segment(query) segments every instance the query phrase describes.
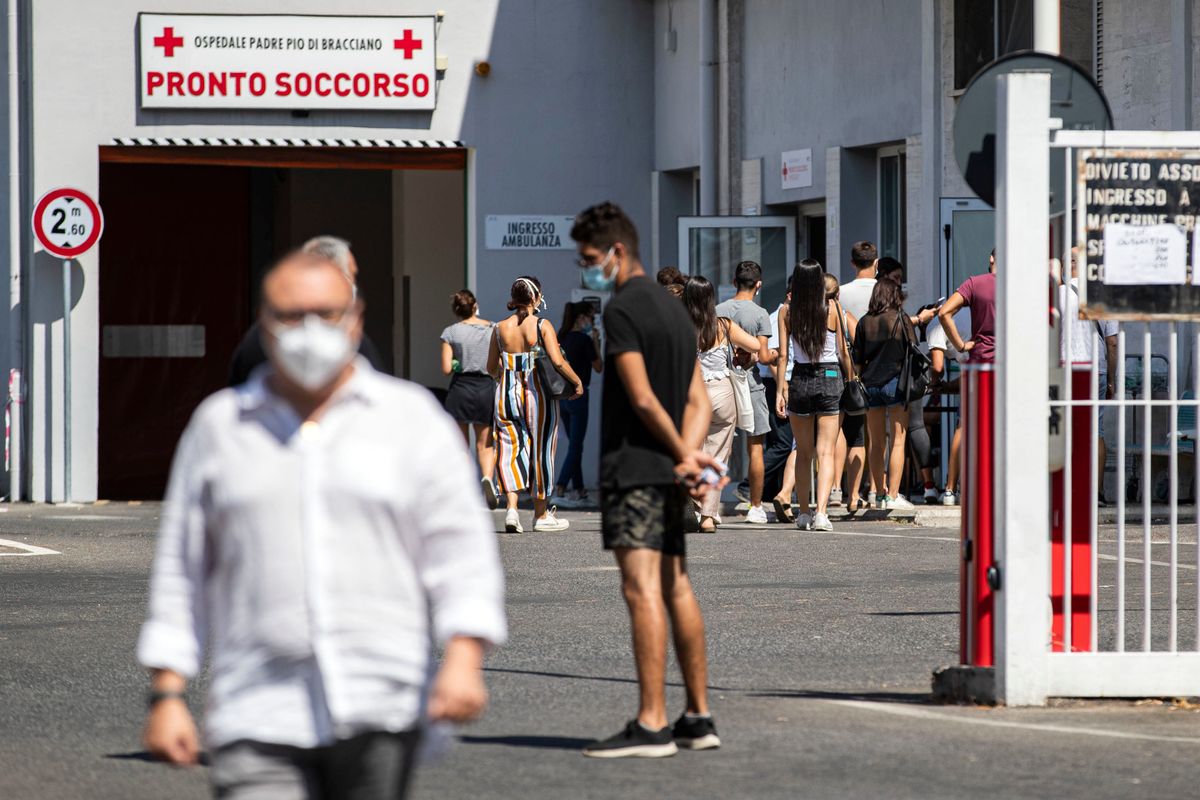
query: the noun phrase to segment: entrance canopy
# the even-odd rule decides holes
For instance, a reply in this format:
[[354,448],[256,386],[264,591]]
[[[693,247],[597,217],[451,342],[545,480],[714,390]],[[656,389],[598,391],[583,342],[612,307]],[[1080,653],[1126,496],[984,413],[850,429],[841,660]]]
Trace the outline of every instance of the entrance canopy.
[[313,168],[462,170],[466,168],[467,152],[463,142],[454,140],[351,139],[331,138],[305,138],[148,137],[144,138],[114,138],[111,145],[100,145],[100,161],[106,163],[206,164],[224,166],[263,166]]

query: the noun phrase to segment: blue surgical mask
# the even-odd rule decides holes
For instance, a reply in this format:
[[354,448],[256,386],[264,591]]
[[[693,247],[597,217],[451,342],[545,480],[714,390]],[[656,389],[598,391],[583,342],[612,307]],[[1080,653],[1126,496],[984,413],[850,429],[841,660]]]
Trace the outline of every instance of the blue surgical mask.
[[580,330],[585,334],[589,335],[593,332],[594,328],[593,323],[587,323],[582,325]]
[[616,275],[610,276],[606,275],[606,268],[614,253],[611,247],[606,256],[600,263],[583,268],[581,275],[581,281],[584,288],[593,291],[611,291],[615,285]]

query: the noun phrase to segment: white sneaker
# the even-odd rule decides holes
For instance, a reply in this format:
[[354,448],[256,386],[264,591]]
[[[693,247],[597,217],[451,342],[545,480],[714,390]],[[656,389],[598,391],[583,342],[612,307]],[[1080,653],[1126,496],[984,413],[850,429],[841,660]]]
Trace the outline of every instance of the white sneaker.
[[828,500],[828,505],[833,506],[841,506],[843,503],[843,493],[841,488],[835,488],[831,490]]
[[507,533],[523,533],[523,528],[521,524],[519,512],[515,509],[509,509],[506,514],[505,521],[505,529]]
[[890,496],[886,495],[877,495],[871,492],[868,496],[868,505],[878,509],[887,509],[891,500]]
[[876,492],[868,492],[866,502],[866,507],[871,508],[882,507],[877,505],[877,496]]
[[924,490],[923,501],[926,505],[935,504],[939,501],[939,493],[935,487],[930,487]]
[[796,525],[797,529],[805,531],[811,530],[813,521],[812,515],[806,513],[802,513],[796,516]]
[[890,510],[911,511],[915,511],[915,505],[903,496],[898,496],[894,498],[888,498],[884,507]]
[[828,514],[816,513],[813,518],[810,526],[810,530],[817,531],[832,531],[833,527]]
[[941,494],[940,502],[944,506],[954,506],[959,504],[959,494],[947,491],[946,491]]
[[570,525],[569,521],[557,518],[556,514],[557,508],[552,506],[543,516],[535,521],[534,526],[534,530],[538,532],[560,532],[569,529]]
[[745,522],[751,524],[767,524],[768,520],[766,512],[762,505],[752,507],[747,511]]
[[481,487],[487,504],[489,509],[495,509],[499,507],[500,499],[495,485],[490,477],[485,477],[481,479]]

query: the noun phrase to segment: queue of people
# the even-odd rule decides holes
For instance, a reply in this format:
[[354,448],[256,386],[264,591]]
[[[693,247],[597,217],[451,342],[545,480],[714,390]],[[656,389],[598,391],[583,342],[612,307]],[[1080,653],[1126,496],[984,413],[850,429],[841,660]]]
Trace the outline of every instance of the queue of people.
[[[685,278],[673,266],[660,270],[657,282],[683,301],[697,329],[697,358],[714,406],[712,431],[731,432],[737,411],[726,397],[738,395],[725,389],[725,378],[753,365],[745,424],[748,475],[736,494],[747,503],[745,523],[768,523],[764,500],[769,497],[778,523],[793,523],[805,530],[832,530],[828,507],[844,505],[850,514],[869,508],[906,511],[914,508],[910,495],[928,503],[956,505],[961,434],[955,431],[944,491],[935,486],[932,443],[925,423],[927,409],[936,412],[943,396],[958,393],[958,379],[949,377],[951,362],[991,361],[994,344],[994,253],[988,273],[971,277],[945,303],[933,302],[910,314],[905,308],[903,264],[892,258],[880,258],[873,243],[862,240],[850,249],[856,278],[843,286],[814,259],[801,260],[790,277],[786,300],[771,313],[754,302],[761,287],[761,267],[752,261],[734,267],[734,297],[710,311],[706,302],[715,292],[704,277]],[[700,530],[708,533],[721,525],[718,499],[711,497],[698,512]],[[722,434],[705,446],[705,451],[724,463],[731,452]],[[956,325],[971,333],[964,342]]]
[[[830,530],[829,507],[912,511],[913,501],[957,505],[961,431],[955,430],[943,489],[937,487],[926,414],[939,412],[942,398],[960,391],[951,364],[991,360],[994,347],[994,254],[987,273],[968,278],[945,302],[930,303],[910,314],[905,308],[904,266],[894,258],[880,258],[873,242],[860,241],[849,250],[855,278],[843,285],[814,258],[801,261],[790,276],[786,300],[771,312],[759,303],[763,269],[751,260],[733,267],[733,297],[717,304],[717,287],[702,276],[684,276],[675,266],[659,269],[656,282],[684,306],[696,331],[696,358],[713,411],[703,450],[724,465],[729,462],[737,433],[744,434],[747,474],[735,492],[747,505],[744,522],[763,525],[773,520],[815,530]],[[475,297],[465,289],[451,297],[458,321],[442,333],[442,371],[452,378],[445,405],[469,443],[473,438],[483,494],[493,508],[506,504],[506,531],[523,532],[518,509],[519,493],[528,492],[534,505],[534,531],[567,530],[555,509],[586,507],[595,502],[584,483],[584,447],[589,419],[591,374],[605,369],[596,309],[591,303],[567,303],[558,330],[542,318],[547,305],[538,279],[528,275],[513,282],[509,307],[513,314],[498,325],[481,318]],[[695,510],[694,525],[709,533],[723,525],[720,496],[710,495]],[[536,366],[540,358],[567,383],[566,393],[554,397]],[[914,369],[924,372],[919,394],[909,387]],[[559,428],[567,439],[566,455],[557,462]],[[847,407],[847,395],[861,394],[861,407]],[[912,366],[914,350],[927,360]]]

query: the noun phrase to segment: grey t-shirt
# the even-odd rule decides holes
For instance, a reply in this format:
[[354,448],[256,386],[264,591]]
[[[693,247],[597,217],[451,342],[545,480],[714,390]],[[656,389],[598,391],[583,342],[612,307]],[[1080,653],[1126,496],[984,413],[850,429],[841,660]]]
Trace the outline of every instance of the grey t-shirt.
[[[754,336],[770,337],[772,333],[770,314],[753,300],[744,300],[730,299],[718,305],[716,309],[718,317],[729,318],[748,333]],[[751,375],[750,382],[752,386],[761,384],[761,377],[756,370],[752,369],[748,371]]]
[[460,362],[463,373],[487,373],[487,361],[494,328],[494,324],[480,325],[458,322],[446,328],[440,338],[451,346],[454,357]]

